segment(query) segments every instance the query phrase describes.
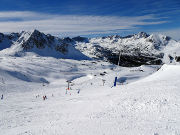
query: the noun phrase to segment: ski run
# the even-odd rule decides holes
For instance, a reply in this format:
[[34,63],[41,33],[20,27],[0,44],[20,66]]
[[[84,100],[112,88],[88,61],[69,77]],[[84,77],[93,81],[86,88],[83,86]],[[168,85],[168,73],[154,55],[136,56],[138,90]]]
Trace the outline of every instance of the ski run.
[[[20,57],[2,56],[0,59],[0,95],[4,95],[0,101],[0,135],[180,135],[180,65],[171,65],[164,64],[163,66],[151,65],[136,67],[120,67],[102,61],[84,60],[60,59],[49,57],[44,57],[30,56]],[[113,87],[115,77],[117,77],[117,86]],[[69,81],[69,90],[67,81]]]

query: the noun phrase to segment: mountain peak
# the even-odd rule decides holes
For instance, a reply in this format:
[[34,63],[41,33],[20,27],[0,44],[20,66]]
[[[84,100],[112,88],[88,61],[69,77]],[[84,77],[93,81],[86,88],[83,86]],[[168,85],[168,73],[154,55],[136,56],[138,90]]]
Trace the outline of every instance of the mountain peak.
[[79,36],[71,38],[75,41],[80,42],[87,42],[85,43],[89,42],[88,39],[89,38]]
[[145,32],[138,32],[140,33],[136,34],[138,38],[145,38],[150,37],[148,36],[150,35]]
[[41,32],[36,29],[32,30],[31,34],[40,34]]

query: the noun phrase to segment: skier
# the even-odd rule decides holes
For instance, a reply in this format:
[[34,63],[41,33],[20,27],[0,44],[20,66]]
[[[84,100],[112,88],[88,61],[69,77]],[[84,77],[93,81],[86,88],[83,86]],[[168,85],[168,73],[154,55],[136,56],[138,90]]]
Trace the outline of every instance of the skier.
[[77,93],[79,94],[80,93],[80,89],[79,88]]
[[1,100],[3,100],[3,95],[2,93]]
[[47,99],[46,94],[44,97],[43,95],[43,100],[46,100]]

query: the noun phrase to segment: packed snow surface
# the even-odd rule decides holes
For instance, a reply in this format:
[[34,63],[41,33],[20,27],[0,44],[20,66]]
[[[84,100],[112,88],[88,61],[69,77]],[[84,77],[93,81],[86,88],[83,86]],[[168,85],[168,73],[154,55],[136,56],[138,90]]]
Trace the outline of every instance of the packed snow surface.
[[[180,65],[163,65],[162,67],[150,65],[130,68],[118,67],[102,61],[82,60],[74,60],[58,59],[50,57],[38,57],[27,56],[25,57],[0,57],[0,92],[4,97],[0,102],[0,135],[180,135]],[[116,75],[118,79],[117,87],[112,87]],[[67,80],[72,82],[70,85],[70,90],[67,90]],[[43,100],[43,95],[47,95],[47,99]],[[103,79],[105,82],[103,86]]]

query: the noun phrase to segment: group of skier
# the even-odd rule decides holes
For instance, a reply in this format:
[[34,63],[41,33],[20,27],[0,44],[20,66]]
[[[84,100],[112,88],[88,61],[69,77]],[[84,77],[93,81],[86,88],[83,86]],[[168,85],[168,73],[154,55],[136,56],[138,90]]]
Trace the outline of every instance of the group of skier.
[[43,100],[46,100],[47,98],[46,94],[44,97],[43,95]]
[[[46,100],[47,98],[47,96],[45,94],[43,97],[43,100]],[[4,99],[4,95],[2,93],[1,98],[2,101]],[[77,91],[78,95],[80,93],[80,89],[78,89]],[[67,92],[71,89],[66,89],[66,95],[67,93]],[[40,96],[38,95],[35,97],[38,98]],[[54,97],[53,93],[52,96],[53,97]],[[71,93],[70,94],[71,96]]]

